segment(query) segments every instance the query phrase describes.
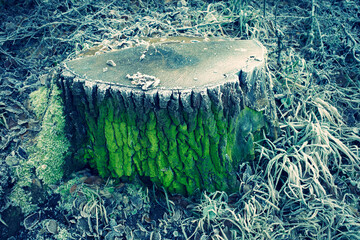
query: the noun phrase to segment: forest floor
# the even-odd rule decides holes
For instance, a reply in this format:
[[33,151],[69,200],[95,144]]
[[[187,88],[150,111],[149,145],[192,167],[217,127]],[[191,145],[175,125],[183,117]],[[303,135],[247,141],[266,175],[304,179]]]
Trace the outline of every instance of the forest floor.
[[[175,1],[135,0],[100,1],[92,0],[25,0],[21,1],[0,1],[0,239],[256,239],[360,239],[360,37],[360,0],[255,1],[237,0],[218,1],[186,0]],[[41,129],[42,118],[36,116],[29,104],[29,95],[45,84],[48,74],[62,62],[96,46],[107,48],[144,37],[166,37],[171,36],[214,37],[257,39],[268,49],[267,75],[273,82],[280,131],[276,140],[266,138],[258,144],[256,160],[239,166],[238,178],[241,183],[238,193],[228,194],[223,192],[203,193],[196,197],[171,195],[156,187],[145,188],[135,184],[117,182],[110,179],[103,180],[88,168],[74,173],[54,185],[44,185],[29,157],[34,151],[37,135]]]

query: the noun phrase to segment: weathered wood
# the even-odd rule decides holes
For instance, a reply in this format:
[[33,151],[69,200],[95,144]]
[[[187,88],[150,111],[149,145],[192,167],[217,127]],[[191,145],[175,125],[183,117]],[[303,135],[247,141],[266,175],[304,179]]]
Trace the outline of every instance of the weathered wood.
[[[254,141],[261,138],[262,130],[267,126],[266,115],[270,114],[269,85],[265,77],[265,52],[262,46],[254,41],[230,41],[226,42],[175,44],[160,44],[148,47],[137,47],[72,61],[64,65],[60,80],[60,84],[63,90],[65,106],[69,122],[69,131],[73,133],[72,138],[74,149],[78,149],[76,155],[78,159],[84,159],[103,176],[124,177],[148,177],[155,183],[162,185],[171,192],[191,194],[197,189],[233,191],[237,189],[236,172],[240,163],[254,158]],[[148,80],[160,79],[160,83],[157,87],[132,84],[128,77],[138,72],[138,76],[146,75]],[[102,71],[108,60],[113,60],[116,65],[109,66],[107,71]]]

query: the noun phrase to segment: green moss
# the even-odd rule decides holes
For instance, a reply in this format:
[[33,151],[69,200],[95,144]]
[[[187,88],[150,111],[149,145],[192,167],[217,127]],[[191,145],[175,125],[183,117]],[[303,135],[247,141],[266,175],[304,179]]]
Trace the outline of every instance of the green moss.
[[[22,161],[17,169],[14,169],[14,173],[17,177],[17,181],[10,196],[10,199],[14,205],[19,206],[25,215],[35,210],[38,207],[32,202],[32,198],[36,198],[31,191],[32,187],[32,180],[37,177],[42,180],[44,184],[54,184],[62,179],[70,145],[65,132],[66,125],[63,108],[63,103],[61,97],[61,92],[57,86],[52,83],[50,88],[42,87],[30,94],[30,102],[34,112],[41,121],[41,130],[36,137],[36,144],[28,149],[29,155],[28,160]],[[82,156],[90,155],[91,151],[82,151]]]
[[45,87],[42,87],[37,90],[31,93],[30,94],[30,103],[33,110],[37,117],[37,118],[41,118],[44,114],[47,107],[48,106],[49,96],[50,89],[49,89]]
[[66,126],[63,108],[63,103],[61,97],[61,93],[58,87],[54,83],[51,90],[50,97],[44,111],[43,107],[35,106],[35,103],[41,104],[46,100],[35,101],[34,98],[44,99],[48,95],[48,91],[43,87],[31,94],[31,101],[36,112],[39,113],[44,112],[42,124],[41,130],[37,138],[36,150],[29,157],[29,161],[33,162],[36,168],[36,172],[39,178],[43,180],[44,183],[49,184],[53,184],[59,181],[63,176],[65,160],[70,146],[65,134],[65,128]]

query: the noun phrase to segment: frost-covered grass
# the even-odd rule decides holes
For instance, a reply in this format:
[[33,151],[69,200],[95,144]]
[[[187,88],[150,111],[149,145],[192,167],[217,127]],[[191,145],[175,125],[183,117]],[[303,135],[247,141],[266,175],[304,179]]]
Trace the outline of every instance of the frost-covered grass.
[[[244,164],[239,172],[242,183],[238,193],[234,194],[236,201],[229,206],[229,196],[216,197],[220,193],[204,194],[203,199],[195,209],[202,212],[201,217],[193,220],[198,224],[195,230],[209,234],[209,227],[204,231],[204,224],[210,227],[210,235],[216,238],[223,238],[230,235],[234,238],[245,239],[359,239],[360,226],[358,209],[359,201],[359,183],[358,179],[360,164],[359,148],[356,144],[359,140],[357,128],[351,128],[345,125],[338,111],[326,98],[329,90],[317,85],[309,86],[307,72],[302,72],[301,77],[296,80],[298,85],[308,87],[299,89],[288,105],[279,106],[279,121],[280,131],[278,139],[274,140],[266,139],[257,149],[259,155],[255,162]],[[297,69],[304,69],[300,64]],[[338,92],[344,90],[337,87]]]

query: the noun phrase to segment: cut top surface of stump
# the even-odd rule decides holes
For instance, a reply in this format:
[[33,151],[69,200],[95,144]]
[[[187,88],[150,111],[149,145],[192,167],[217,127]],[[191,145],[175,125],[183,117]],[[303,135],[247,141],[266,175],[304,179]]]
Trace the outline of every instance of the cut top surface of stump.
[[214,41],[204,42],[182,43],[171,42],[157,43],[119,50],[69,61],[65,64],[69,70],[83,78],[90,81],[100,80],[101,81],[123,86],[139,88],[133,80],[137,77],[149,78],[150,81],[159,80],[158,88],[171,89],[175,89],[194,88],[220,84],[226,82],[230,75],[238,74],[244,68],[251,69],[263,64],[266,51],[264,47],[258,42],[254,40],[229,40],[225,41]]

